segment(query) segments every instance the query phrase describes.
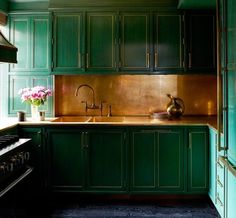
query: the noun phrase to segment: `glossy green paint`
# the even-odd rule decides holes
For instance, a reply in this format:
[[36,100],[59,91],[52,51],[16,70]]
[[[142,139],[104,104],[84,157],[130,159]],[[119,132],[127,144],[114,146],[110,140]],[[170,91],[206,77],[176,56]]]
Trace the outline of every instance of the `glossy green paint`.
[[185,18],[187,26],[187,50],[186,55],[187,63],[187,70],[192,71],[198,72],[216,73],[216,51],[215,20],[214,11],[213,14],[208,13],[202,14],[204,13],[191,13],[187,14]]
[[43,134],[44,129],[40,127],[20,127],[19,129],[19,133],[20,137],[25,138],[30,138],[32,139],[31,144],[31,149],[32,155],[31,160],[34,167],[34,178],[33,176],[34,181],[32,185],[38,188],[33,190],[39,194],[43,194],[39,192],[41,192],[45,189],[44,180],[45,182],[44,170],[43,172],[44,168],[43,164],[45,163],[43,156],[44,152],[43,151],[44,143]]
[[48,13],[47,15],[36,15],[38,16],[30,15],[14,15],[10,16],[10,38],[12,42],[18,49],[18,56],[17,54],[18,64],[10,64],[10,71],[13,72],[19,71],[17,72],[28,73],[34,75],[33,71],[41,72],[45,72],[47,75],[50,71],[51,65],[50,58],[51,60],[50,43],[50,21]]
[[236,188],[236,177],[229,171],[227,171],[227,191],[228,189],[227,196],[227,210],[226,208],[227,213],[226,217],[229,218],[234,218],[235,216],[235,208],[236,196],[235,192]]
[[5,13],[9,12],[8,11],[8,0],[1,0],[0,3],[0,11],[4,12]]
[[[9,106],[8,107],[8,115],[11,116],[16,116],[17,112],[18,111],[22,111],[26,112],[28,117],[30,114],[30,105],[27,103],[22,103],[21,98],[21,97],[18,93],[20,89],[28,87],[39,86],[44,86],[53,90],[53,81],[52,76],[46,76],[38,74],[38,76],[20,75],[9,75],[9,83],[8,88],[9,86],[8,95],[9,95],[8,102]],[[44,105],[40,107],[40,110],[45,110],[47,116],[53,117],[53,96],[49,96],[47,100]]]
[[53,71],[58,72],[62,72],[65,74],[72,71],[82,71],[82,47],[81,49],[83,37],[82,24],[82,14],[78,13],[74,14],[75,13],[59,13],[54,15],[54,29],[53,42],[54,40],[53,49],[54,53],[53,60]]
[[217,179],[216,172],[217,152],[217,131],[211,128],[210,127],[209,134],[209,190],[208,194],[211,199],[214,205],[216,202],[216,177]]
[[120,66],[120,70],[150,70],[150,17],[149,13],[121,13],[121,45],[120,50],[121,54],[120,55],[121,61]]
[[216,7],[216,1],[212,0],[196,0],[198,1],[194,0],[179,0],[178,8],[181,9],[215,9]]
[[155,70],[165,70],[170,69],[168,70],[178,69],[182,68],[182,61],[183,63],[182,56],[182,24],[181,15],[167,14],[162,14],[158,15],[158,13],[155,17],[155,43],[154,66]]
[[126,171],[127,167],[126,152],[127,147],[125,143],[125,134],[123,130],[109,130],[101,130],[89,131],[87,137],[88,142],[87,155],[87,165],[86,169],[87,175],[87,189],[90,191],[125,191],[127,188],[127,184]]
[[47,142],[49,154],[48,155],[49,160],[48,164],[49,170],[50,185],[52,189],[57,191],[64,190],[75,191],[82,190],[85,184],[84,171],[84,161],[83,143],[82,139],[83,135],[82,131],[74,129],[50,129],[46,131],[48,135]]
[[87,70],[111,70],[116,71],[116,52],[117,48],[116,44],[117,36],[117,32],[116,13],[98,12],[95,13],[87,13],[87,33],[86,37],[87,53],[86,59],[87,67],[86,65]]
[[194,193],[206,193],[208,190],[208,184],[209,158],[208,160],[209,154],[208,139],[207,129],[205,128],[189,128],[188,131],[188,191]]
[[131,192],[161,192],[165,193],[176,192],[184,192],[184,155],[183,130],[176,128],[169,129],[155,129],[135,131],[131,132]]

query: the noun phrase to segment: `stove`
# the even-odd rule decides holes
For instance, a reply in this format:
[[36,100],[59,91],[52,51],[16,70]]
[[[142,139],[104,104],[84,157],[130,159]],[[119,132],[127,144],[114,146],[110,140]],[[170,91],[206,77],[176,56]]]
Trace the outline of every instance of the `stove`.
[[30,164],[31,153],[30,150],[30,143],[31,139],[25,138],[21,138],[20,139],[18,135],[2,135],[4,136],[0,136],[0,197],[2,196],[31,174],[33,170],[33,168]]

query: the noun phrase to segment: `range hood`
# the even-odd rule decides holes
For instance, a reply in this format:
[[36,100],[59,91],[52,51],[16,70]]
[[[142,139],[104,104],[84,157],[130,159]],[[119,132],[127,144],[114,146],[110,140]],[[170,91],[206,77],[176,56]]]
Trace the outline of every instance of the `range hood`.
[[18,49],[7,40],[4,36],[0,30],[0,62],[15,63],[17,63],[17,51]]

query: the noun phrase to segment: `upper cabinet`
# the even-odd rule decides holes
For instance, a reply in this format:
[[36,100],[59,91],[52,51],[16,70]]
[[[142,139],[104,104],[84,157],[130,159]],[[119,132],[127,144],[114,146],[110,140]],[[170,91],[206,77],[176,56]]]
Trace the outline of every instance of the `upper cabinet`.
[[62,72],[64,73],[70,71],[70,72],[75,71],[82,71],[82,45],[83,41],[82,22],[82,14],[78,13],[75,14],[71,13],[61,13],[59,14],[55,14],[54,18],[53,43],[53,71]]
[[18,64],[10,64],[10,72],[14,72],[18,71],[26,73],[27,72],[35,72],[33,71],[42,72],[49,72],[51,68],[51,61],[50,45],[51,41],[50,28],[50,21],[48,13],[47,14],[31,15],[20,15],[16,14],[10,16],[10,37],[11,41],[18,49],[18,56],[17,54]]
[[178,8],[181,9],[215,9],[216,7],[216,1],[210,0],[196,0],[198,1],[194,0],[179,0]]
[[212,13],[187,12],[185,17],[186,23],[186,30],[185,34],[186,34],[186,51],[185,55],[186,59],[186,70],[191,72],[192,71],[198,73],[204,72],[205,73],[216,73],[216,46],[215,23],[215,15]]
[[157,71],[169,70],[170,71],[180,69],[183,67],[183,49],[182,39],[183,41],[182,34],[182,20],[181,15],[177,14],[155,14],[154,41],[154,70]]
[[150,28],[149,13],[122,13],[120,18],[121,22],[120,26],[121,28],[121,32],[119,40],[120,42],[120,62],[119,66],[121,71],[132,70],[138,70],[136,71],[142,70],[147,71],[145,70],[150,70]]

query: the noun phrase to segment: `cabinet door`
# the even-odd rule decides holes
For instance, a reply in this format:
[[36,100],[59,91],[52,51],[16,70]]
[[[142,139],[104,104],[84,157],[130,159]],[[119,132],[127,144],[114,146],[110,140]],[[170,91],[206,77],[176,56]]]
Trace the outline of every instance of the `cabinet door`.
[[116,66],[116,44],[115,46],[116,40],[116,25],[115,20],[116,18],[114,13],[108,13],[102,12],[104,13],[88,13],[87,18],[87,51],[86,60],[87,64],[86,68],[89,70],[115,70]]
[[31,20],[31,35],[32,39],[31,40],[31,69],[32,70],[40,72],[45,71],[50,71],[51,64],[50,63],[51,58],[50,51],[51,44],[49,43],[51,42],[50,37],[51,37],[49,29],[50,27],[49,21],[49,17],[47,16],[39,16],[37,17],[32,17]]
[[83,189],[84,185],[84,176],[83,153],[83,145],[82,143],[83,133],[78,130],[66,129],[50,129],[47,131],[48,137],[47,141],[48,155],[48,159],[49,169],[48,176],[50,184],[52,189],[56,191],[78,191]]
[[216,52],[215,46],[216,48],[215,31],[215,16],[210,14],[192,14],[188,16],[189,25],[188,34],[189,32],[188,41],[189,41],[188,45],[187,60],[187,65],[188,70],[197,70],[206,72],[210,73],[211,72],[215,72],[216,66]]
[[[32,184],[33,188],[34,186],[34,191],[38,192],[39,195],[40,193],[40,192],[44,190],[45,186],[45,181],[43,163],[45,163],[43,159],[43,129],[39,127],[39,128],[33,127],[35,128],[29,127],[20,127],[19,132],[20,137],[29,138],[31,138],[32,139],[31,144],[31,158],[32,164],[34,168],[34,174],[33,178],[34,180]],[[35,188],[36,186],[37,188],[36,190]]]
[[140,131],[133,131],[131,134],[131,148],[130,152],[131,158],[131,179],[130,183],[131,187],[131,191],[156,191],[156,183],[157,161],[157,157],[156,138],[156,134],[155,130],[142,130]]
[[17,55],[17,64],[11,64],[10,67],[10,71],[28,71],[30,68],[30,59],[31,55],[30,50],[30,18],[26,16],[14,16],[10,18],[10,39],[12,43],[16,46],[18,50]]
[[200,192],[204,193],[208,191],[208,167],[209,169],[208,160],[208,138],[207,129],[203,128],[192,128],[188,130],[188,141],[189,139],[188,146],[188,192]]
[[127,190],[126,177],[126,167],[127,162],[126,159],[126,155],[125,136],[125,132],[118,130],[99,130],[95,131],[89,132],[88,139],[87,166],[86,168],[88,181],[87,182],[88,190],[107,192],[119,192]]
[[155,45],[154,62],[154,66],[155,70],[176,70],[182,68],[182,44],[181,27],[182,29],[181,22],[181,15],[156,15],[155,18],[156,22],[155,23]]
[[216,176],[216,167],[217,155],[216,151],[217,141],[217,132],[211,128],[210,127],[209,136],[209,191],[208,193],[211,199],[214,204],[216,203],[216,181],[217,177]]
[[157,164],[158,168],[157,177],[158,190],[163,191],[184,191],[184,152],[183,131],[181,130],[172,128],[170,129],[157,130],[157,153],[158,151]]
[[120,55],[121,61],[120,66],[120,70],[150,70],[150,41],[149,36],[150,38],[149,28],[150,30],[149,14],[145,13],[126,13],[121,15],[121,46],[120,50],[121,54]]
[[228,169],[227,171],[227,195],[226,193],[227,201],[227,206],[226,210],[227,216],[225,217],[230,218],[234,218],[235,216],[235,209],[236,195],[234,190],[236,190],[236,175],[231,172]]
[[82,70],[82,47],[81,49],[83,39],[82,34],[82,15],[78,13],[79,14],[75,14],[70,13],[66,14],[55,14],[54,21],[54,37],[53,35],[54,42],[54,46],[53,52],[54,50],[53,61],[53,71],[60,71],[65,74],[72,71],[78,71]]

